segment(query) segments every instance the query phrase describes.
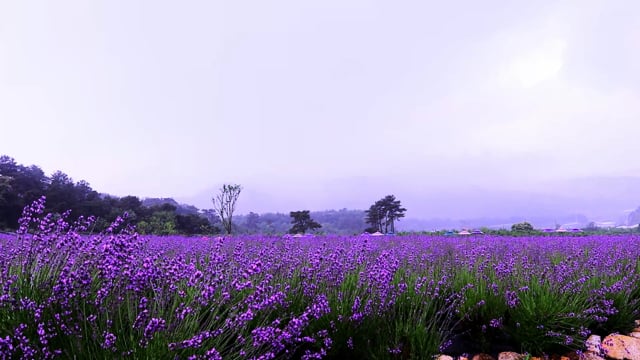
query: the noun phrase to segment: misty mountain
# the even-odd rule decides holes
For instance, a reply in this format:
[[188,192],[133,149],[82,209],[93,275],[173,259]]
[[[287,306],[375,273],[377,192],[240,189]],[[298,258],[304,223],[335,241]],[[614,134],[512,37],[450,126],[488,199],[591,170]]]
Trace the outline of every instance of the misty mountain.
[[[521,187],[513,186],[506,188],[457,184],[450,187],[441,184],[437,185],[426,182],[423,186],[412,181],[404,184],[402,179],[393,180],[365,176],[337,179],[314,185],[300,183],[293,186],[283,187],[246,183],[238,201],[238,213],[258,212],[284,212],[305,209],[315,211],[344,208],[355,209],[366,209],[375,201],[388,194],[394,194],[408,210],[406,219],[402,219],[398,225],[399,229],[411,230],[452,227],[506,226],[515,222],[528,221],[538,227],[551,227],[557,224],[585,225],[588,221],[611,221],[621,224],[626,223],[628,214],[640,204],[640,177],[590,177],[542,182]],[[216,187],[190,197],[180,198],[180,202],[192,204],[200,208],[210,208],[212,195],[218,192]]]

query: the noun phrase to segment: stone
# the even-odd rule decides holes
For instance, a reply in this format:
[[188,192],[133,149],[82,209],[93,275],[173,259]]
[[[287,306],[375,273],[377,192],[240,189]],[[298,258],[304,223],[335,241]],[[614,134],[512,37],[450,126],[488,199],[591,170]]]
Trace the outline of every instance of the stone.
[[596,354],[601,354],[601,345],[602,341],[600,336],[598,335],[591,335],[585,342],[586,351],[589,352]]
[[472,357],[472,360],[495,360],[495,358],[490,355],[484,353],[480,353],[475,355]]
[[552,354],[550,358],[552,360],[570,360],[570,358],[566,356],[562,356],[557,354]]
[[562,357],[567,358],[570,360],[579,360],[580,358],[580,357],[577,352],[574,351],[566,353],[566,354]]
[[442,354],[436,357],[436,360],[453,360],[455,359],[451,356]]
[[632,332],[628,335],[635,338],[640,338],[640,331],[635,331],[633,332]]
[[604,338],[602,342],[602,347],[603,353],[606,357],[618,360],[640,360],[640,338],[636,338],[618,334],[611,334]]
[[498,360],[520,360],[524,358],[525,356],[515,352],[506,351],[508,352],[503,352],[499,353],[498,358]]
[[604,358],[597,354],[592,352],[585,352],[581,354],[579,359],[582,360],[605,360]]

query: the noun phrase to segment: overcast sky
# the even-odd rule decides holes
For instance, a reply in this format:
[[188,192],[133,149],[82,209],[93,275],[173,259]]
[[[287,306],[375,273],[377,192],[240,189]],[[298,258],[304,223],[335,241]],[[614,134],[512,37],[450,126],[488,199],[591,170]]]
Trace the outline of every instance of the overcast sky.
[[47,174],[59,169],[78,180],[85,179],[97,190],[117,195],[188,196],[225,182],[304,189],[355,177],[369,177],[401,184],[472,184],[486,186],[509,186],[546,179],[601,175],[640,175],[640,2],[611,0],[541,1],[363,1],[359,0],[193,1],[136,0],[72,1],[0,0],[0,154],[10,155],[20,163],[41,165]]

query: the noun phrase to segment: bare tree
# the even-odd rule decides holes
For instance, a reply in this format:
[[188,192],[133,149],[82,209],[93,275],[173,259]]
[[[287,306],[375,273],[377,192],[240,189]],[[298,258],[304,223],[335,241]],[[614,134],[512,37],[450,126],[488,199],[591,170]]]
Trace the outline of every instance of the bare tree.
[[212,198],[213,206],[216,213],[220,218],[223,226],[227,234],[231,234],[232,230],[232,216],[235,210],[236,202],[242,189],[241,185],[235,184],[224,184],[220,190],[219,194]]

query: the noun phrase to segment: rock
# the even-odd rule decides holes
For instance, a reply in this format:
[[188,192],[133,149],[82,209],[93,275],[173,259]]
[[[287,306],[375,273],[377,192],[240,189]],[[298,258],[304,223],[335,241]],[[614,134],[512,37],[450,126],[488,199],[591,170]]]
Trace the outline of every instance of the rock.
[[601,354],[601,337],[597,335],[591,335],[585,342],[586,351],[589,352],[596,354]]
[[597,354],[592,352],[586,352],[581,354],[579,359],[582,360],[605,360],[604,358]]
[[[629,336],[636,338],[640,338],[640,331],[634,331],[629,334]],[[639,328],[638,330],[640,330]]]
[[436,358],[436,360],[453,360],[455,359],[451,356],[447,355],[438,355]]
[[524,356],[518,353],[514,352],[506,351],[508,352],[503,352],[499,353],[498,358],[498,360],[520,360],[524,358]]
[[480,353],[475,355],[472,357],[472,360],[496,360],[492,356],[484,353]]
[[580,357],[577,352],[573,351],[568,353],[563,356],[565,358],[567,358],[571,360],[579,360],[580,358]]
[[636,338],[618,334],[611,334],[604,338],[602,342],[602,347],[603,353],[606,357],[619,360],[640,360],[640,338]]
[[550,358],[552,360],[570,360],[570,358],[566,356],[561,356],[557,354],[552,354]]

